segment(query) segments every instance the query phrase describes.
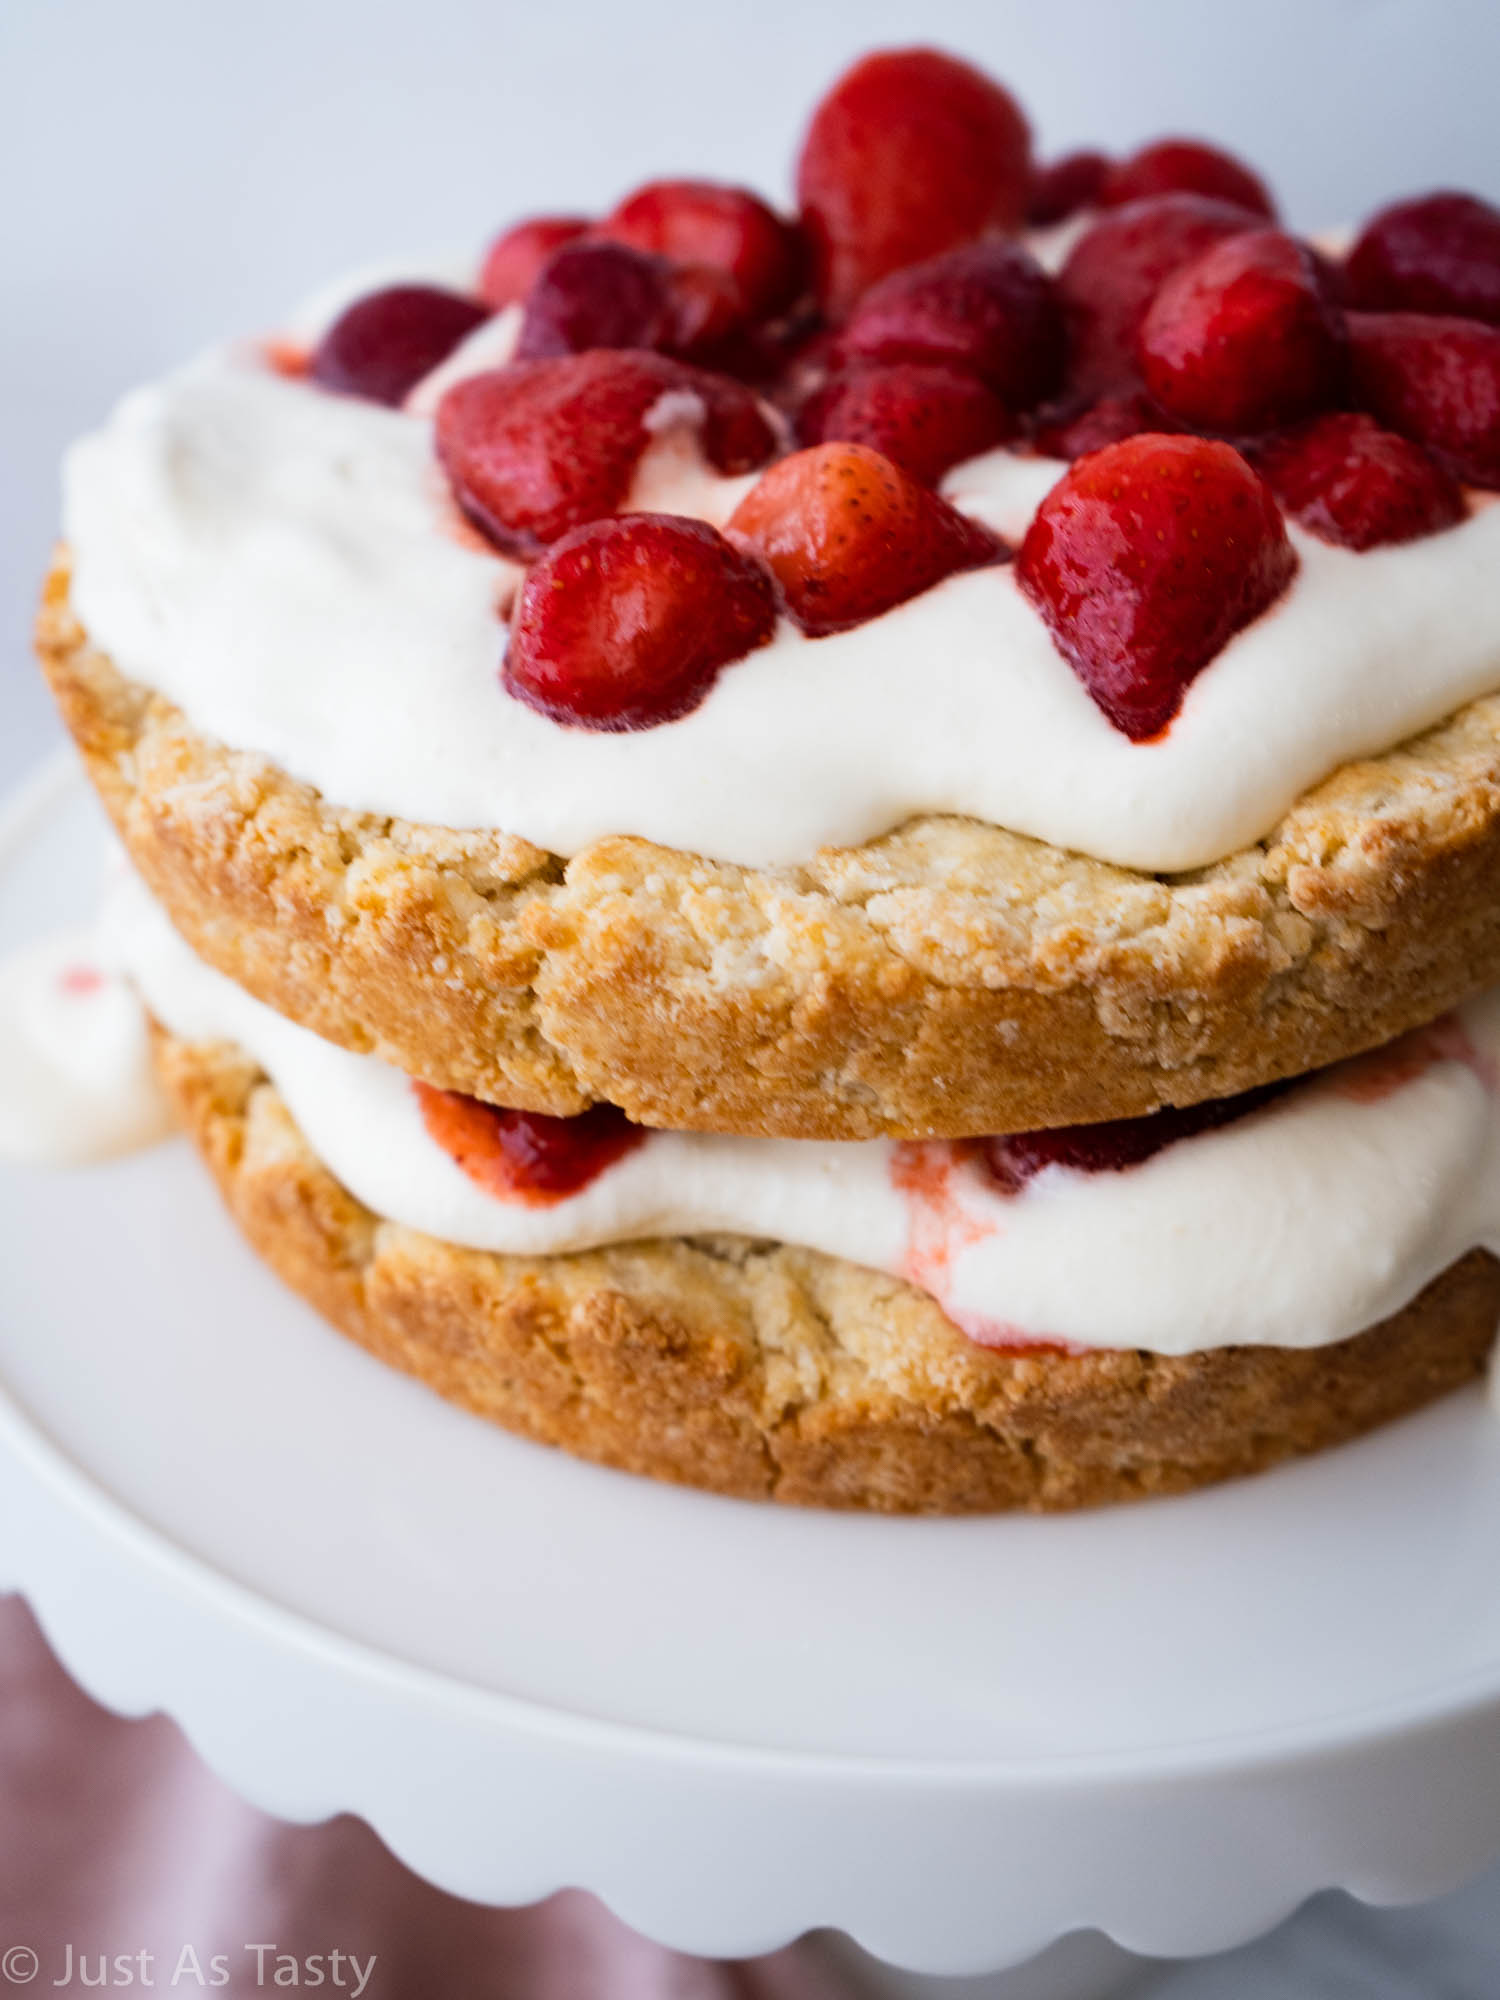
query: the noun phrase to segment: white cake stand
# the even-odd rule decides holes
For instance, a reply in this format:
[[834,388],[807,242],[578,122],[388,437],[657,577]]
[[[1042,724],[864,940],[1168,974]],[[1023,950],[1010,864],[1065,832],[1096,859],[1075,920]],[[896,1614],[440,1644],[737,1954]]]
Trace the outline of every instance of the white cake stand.
[[[1215,1493],[1082,1517],[922,1522],[838,1517],[714,1500],[586,1467],[497,1433],[366,1358],[283,1293],[242,1247],[185,1147],[80,1173],[4,1170],[0,1272],[0,1581],[24,1589],[70,1671],[114,1709],[170,1712],[216,1771],[257,1804],[293,1820],[357,1812],[418,1872],[467,1897],[514,1904],[582,1884],[645,1934],[710,1955],[755,1954],[817,1926],[837,1926],[884,1959],[932,1973],[996,1970],[1088,1925],[1143,1953],[1194,1954],[1249,1939],[1327,1885],[1382,1903],[1437,1895],[1500,1854],[1500,1427],[1475,1391],[1345,1450]],[[20,800],[0,834],[0,939],[8,944],[88,910],[99,822],[79,783],[54,773]]]

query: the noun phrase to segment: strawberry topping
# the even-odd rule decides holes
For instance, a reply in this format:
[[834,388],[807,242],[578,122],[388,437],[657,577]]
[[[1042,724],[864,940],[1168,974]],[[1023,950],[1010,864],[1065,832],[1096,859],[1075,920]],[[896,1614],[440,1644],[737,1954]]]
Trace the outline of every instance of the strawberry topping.
[[1212,1100],[1181,1108],[1165,1108],[1153,1114],[1080,1126],[1060,1127],[975,1141],[980,1159],[993,1180],[1006,1193],[1015,1193],[1036,1174],[1053,1165],[1078,1172],[1118,1172],[1134,1167],[1178,1141],[1221,1128],[1262,1108],[1290,1087],[1286,1082],[1273,1082],[1226,1099]]
[[1500,209],[1475,197],[1455,192],[1441,192],[1389,206],[1370,220],[1352,249],[1345,267],[1351,303],[1366,309],[1408,311],[1462,317],[1500,325]]
[[1244,435],[1293,422],[1331,403],[1342,387],[1345,363],[1343,322],[1324,296],[1320,270],[1311,252],[1282,231],[1264,228],[1220,240],[1168,276],[1156,294],[1139,329],[1138,354],[1147,389],[1174,417],[1199,430]]
[[516,359],[538,359],[602,349],[665,349],[671,342],[674,326],[669,283],[670,267],[665,260],[614,243],[585,241],[566,245],[545,263],[527,294]]
[[310,359],[306,373],[323,388],[392,406],[400,404],[417,382],[442,363],[461,342],[489,317],[489,308],[468,297],[436,287],[405,284],[369,294],[347,307],[324,333]]
[[868,287],[891,272],[997,229],[1014,229],[1023,218],[1029,184],[1029,133],[1025,119],[1009,94],[974,68],[937,51],[922,48],[875,53],[861,60],[833,86],[814,112],[798,161],[797,188],[820,300],[832,317],[843,317]]
[[480,278],[481,295],[496,310],[525,298],[545,263],[558,250],[583,236],[591,226],[586,217],[542,216],[521,221],[498,237],[487,252]]
[[934,485],[949,467],[1002,443],[1015,433],[1014,419],[997,397],[976,378],[947,368],[910,363],[855,369],[831,378],[802,405],[797,418],[798,441],[806,445],[843,441],[870,446],[925,485]]
[[1234,449],[1215,440],[1144,434],[1079,459],[1046,497],[1026,534],[1017,558],[1017,578],[1091,697],[1112,724],[1136,742],[1160,735],[1178,711],[1188,687],[1231,637],[1270,605],[1290,581],[1297,563],[1271,490]]
[[1076,242],[1057,280],[1068,316],[1072,347],[1070,373],[1075,386],[1102,389],[1135,383],[1136,341],[1141,323],[1160,285],[1173,272],[1219,240],[1258,226],[1260,219],[1242,207],[1190,193],[1174,193],[1132,203],[1104,215]]
[[1421,444],[1456,477],[1480,487],[1500,488],[1500,329],[1476,321],[1411,313],[1351,313],[1349,319],[1356,400],[1389,427]]
[[1056,387],[1062,364],[1062,319],[1052,282],[1026,250],[1013,243],[995,240],[963,247],[891,275],[868,291],[856,306],[837,342],[844,357],[879,362],[928,362],[959,368],[980,377],[1013,409],[1027,409]]
[[874,449],[855,443],[827,443],[801,451],[771,467],[740,504],[725,530],[732,540],[761,559],[774,574],[789,613],[809,636],[821,636],[855,626],[929,589],[953,573],[1002,560],[1006,550],[991,532],[965,517]]
[[602,1102],[571,1118],[501,1108],[468,1096],[414,1080],[413,1087],[428,1134],[482,1190],[501,1199],[533,1207],[552,1206],[577,1193],[648,1138],[648,1132],[631,1124],[615,1106]]
[[603,351],[547,360],[519,362],[463,380],[448,391],[437,409],[436,430],[438,452],[463,511],[504,551],[531,556],[571,528],[616,511],[626,501],[635,468],[650,439],[646,417],[665,394],[693,394],[704,409],[702,440],[706,456],[723,473],[745,473],[766,460],[775,438],[754,397],[742,385],[657,354]]
[[1076,151],[1035,170],[1028,195],[1026,221],[1034,228],[1048,227],[1066,220],[1079,211],[1096,204],[1110,164],[1107,155],[1094,151]]
[[680,717],[700,703],[723,667],[769,641],[776,618],[775,592],[765,570],[703,522],[672,515],[630,514],[590,523],[563,537],[531,568],[518,600],[501,679],[510,693],[555,720],[591,730],[622,731],[651,727]]
[[1165,433],[1173,428],[1172,419],[1142,391],[1124,390],[1099,396],[1074,395],[1035,414],[1031,438],[1037,454],[1071,460],[1146,431]]
[[1382,427],[1365,414],[1334,412],[1270,440],[1256,450],[1255,463],[1286,511],[1304,527],[1327,541],[1357,550],[1419,538],[1449,527],[1464,517],[1464,502],[1457,484],[1420,446]]
[[649,183],[625,199],[599,227],[600,234],[634,249],[663,256],[677,264],[706,266],[728,275],[736,284],[744,316],[755,321],[786,307],[801,287],[805,254],[797,231],[748,190],[707,181],[665,180]]
[[1254,172],[1227,152],[1200,141],[1170,137],[1153,143],[1112,167],[1104,177],[1098,194],[1102,206],[1117,207],[1137,200],[1170,193],[1190,193],[1228,202],[1263,218],[1275,220],[1276,208],[1267,188]]

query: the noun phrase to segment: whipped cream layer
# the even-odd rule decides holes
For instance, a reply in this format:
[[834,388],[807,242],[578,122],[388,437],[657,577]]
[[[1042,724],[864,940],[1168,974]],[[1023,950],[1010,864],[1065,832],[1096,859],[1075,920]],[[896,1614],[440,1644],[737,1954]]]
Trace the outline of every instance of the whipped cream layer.
[[[966,814],[1119,865],[1165,873],[1206,865],[1263,836],[1302,792],[1349,759],[1386,749],[1500,683],[1500,508],[1480,495],[1462,525],[1417,542],[1356,555],[1290,529],[1302,563],[1290,590],[1198,676],[1164,739],[1133,744],[1096,709],[1005,566],[959,575],[855,630],[812,641],[784,620],[771,643],[724,670],[700,708],[673,723],[624,735],[595,734],[555,723],[505,694],[498,679],[506,614],[521,575],[460,522],[431,447],[435,389],[508,354],[518,320],[511,312],[482,328],[398,411],[327,394],[272,370],[256,348],[225,348],[131,397],[67,458],[64,518],[78,611],[93,638],[124,671],[174,700],[202,732],[263,754],[338,805],[454,827],[497,827],[569,857],[603,836],[630,834],[725,861],[770,867],[806,861],[819,846],[861,843],[920,813]],[[631,504],[722,522],[752,480],[721,480],[704,461],[682,412],[668,409],[637,476]],[[953,470],[942,490],[1014,543],[1064,466],[998,450]],[[304,342],[348,287],[296,322]]]
[[1178,1354],[1237,1343],[1308,1347],[1340,1340],[1392,1313],[1471,1247],[1500,1248],[1500,991],[1387,1050],[1331,1070],[1228,1126],[1183,1140],[1127,1171],[1084,1172],[1052,1165],[1006,1195],[963,1145],[788,1141],[654,1132],[577,1194],[542,1208],[502,1198],[475,1184],[428,1133],[411,1080],[375,1059],[343,1051],[274,1013],[198,961],[135,879],[125,880],[111,910],[112,954],[131,972],[152,1012],[180,1038],[237,1042],[267,1070],[316,1155],[376,1214],[461,1246],[520,1255],[568,1252],[631,1239],[727,1233],[803,1246],[896,1276],[923,1288],[979,1343],[1047,1341]]

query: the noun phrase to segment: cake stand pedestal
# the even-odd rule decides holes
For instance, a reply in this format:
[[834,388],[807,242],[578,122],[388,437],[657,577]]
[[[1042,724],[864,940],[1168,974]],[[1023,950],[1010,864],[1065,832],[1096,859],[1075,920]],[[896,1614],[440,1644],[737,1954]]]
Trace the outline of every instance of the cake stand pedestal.
[[[175,1143],[105,1168],[0,1172],[0,1582],[23,1590],[76,1679],[115,1710],[169,1712],[218,1774],[264,1809],[294,1820],[355,1811],[418,1873],[462,1896],[512,1904],[581,1884],[648,1936],[713,1956],[759,1953],[815,1927],[840,1929],[882,1959],[930,1973],[991,1972],[1088,1926],[1148,1955],[1208,1953],[1254,1936],[1328,1885],[1379,1903],[1435,1896],[1500,1855],[1500,1427],[1475,1391],[1340,1451],[1211,1494],[1070,1518],[908,1521],[797,1513],[678,1491],[588,1467],[496,1432],[365,1357],[286,1295],[240,1244],[187,1149]],[[0,940],[7,946],[90,907],[100,823],[79,782],[54,774],[23,796],[0,828]]]

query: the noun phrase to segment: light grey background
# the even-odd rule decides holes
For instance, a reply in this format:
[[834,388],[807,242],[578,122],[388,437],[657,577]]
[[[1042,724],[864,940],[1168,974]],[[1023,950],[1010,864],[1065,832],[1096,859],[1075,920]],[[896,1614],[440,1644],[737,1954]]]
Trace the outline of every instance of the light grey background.
[[[601,210],[641,178],[679,170],[744,180],[784,199],[797,135],[819,89],[862,47],[929,39],[986,63],[1019,93],[1046,155],[1088,142],[1120,151],[1164,130],[1216,135],[1270,179],[1296,223],[1355,219],[1399,192],[1456,184],[1500,198],[1500,7],[1496,0],[784,0],[696,0],[258,0],[0,0],[0,782],[10,782],[57,735],[24,645],[35,590],[55,526],[57,453],[126,387],[229,329],[252,329],[339,268],[404,250],[475,241],[532,208]],[[1500,1993],[1500,1876],[1427,1913],[1371,1917],[1338,1900],[1318,1905],[1270,1945],[1164,1979],[1162,2000],[1396,1994],[1487,2000]]]

